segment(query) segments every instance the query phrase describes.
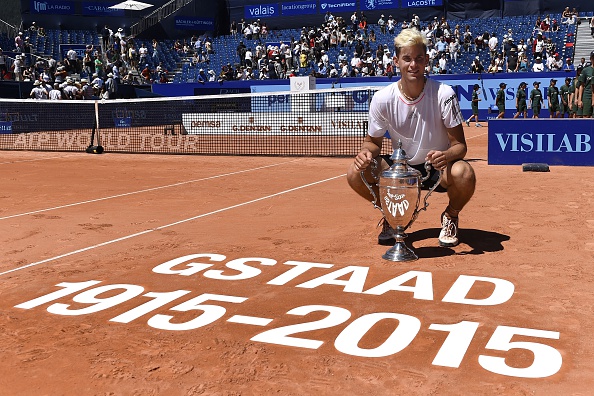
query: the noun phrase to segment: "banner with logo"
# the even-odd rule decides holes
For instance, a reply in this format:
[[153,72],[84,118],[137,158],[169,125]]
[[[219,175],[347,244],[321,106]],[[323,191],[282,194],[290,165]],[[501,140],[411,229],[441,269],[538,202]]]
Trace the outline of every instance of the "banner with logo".
[[370,11],[374,10],[399,8],[398,0],[362,0],[361,5],[361,9]]
[[110,9],[111,3],[87,2],[82,2],[82,15],[87,16],[104,16],[121,17],[125,16],[124,10],[120,9]]
[[270,3],[272,4],[252,5],[246,5],[244,8],[245,18],[249,21],[256,19],[263,18],[272,17],[276,17],[280,16],[279,8],[277,3]]
[[12,132],[12,122],[6,121],[0,121],[0,134],[11,134]]
[[594,141],[594,121],[587,119],[504,119],[502,120],[490,120],[488,127],[488,164],[507,165],[519,165],[525,163],[544,163],[552,165],[594,166],[594,152],[592,148]]
[[281,14],[285,16],[305,15],[309,14],[313,14],[317,13],[317,0],[311,1],[291,2],[285,3],[281,3]]
[[70,1],[65,1],[49,0],[43,1],[31,0],[30,7],[30,12],[33,14],[75,14],[75,7],[74,2]]
[[325,13],[329,11],[333,13],[338,13],[342,12],[355,11],[357,10],[357,0],[320,0],[320,13]]
[[214,24],[215,22],[213,18],[200,18],[192,17],[180,16],[175,18],[175,28],[181,30],[214,30]]
[[430,7],[443,6],[443,0],[402,0],[402,8],[426,7]]

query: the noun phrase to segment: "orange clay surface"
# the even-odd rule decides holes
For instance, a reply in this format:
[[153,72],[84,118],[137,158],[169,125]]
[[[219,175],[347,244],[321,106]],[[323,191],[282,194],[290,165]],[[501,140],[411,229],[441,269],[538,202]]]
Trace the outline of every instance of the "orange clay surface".
[[21,152],[0,152],[0,395],[588,395],[594,388],[593,295],[594,221],[594,175],[591,168],[555,166],[549,173],[523,173],[521,166],[487,166],[487,128],[466,128],[470,159],[478,177],[477,193],[460,215],[461,245],[451,249],[436,247],[440,215],[447,203],[447,195],[435,193],[410,229],[407,241],[421,258],[417,262],[391,263],[381,258],[387,247],[377,245],[379,211],[350,191],[344,177],[350,158],[227,157]]

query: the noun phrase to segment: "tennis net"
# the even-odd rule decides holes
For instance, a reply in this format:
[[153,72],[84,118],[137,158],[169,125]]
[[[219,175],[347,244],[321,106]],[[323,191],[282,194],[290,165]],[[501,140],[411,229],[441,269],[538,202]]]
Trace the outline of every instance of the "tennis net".
[[48,100],[0,100],[0,150],[83,151],[92,143],[101,145],[106,152],[230,155],[325,156],[351,156],[356,154],[367,131],[367,114],[372,96],[380,88],[374,87],[352,89],[348,88],[295,92],[267,92],[263,93],[113,100],[52,101]]

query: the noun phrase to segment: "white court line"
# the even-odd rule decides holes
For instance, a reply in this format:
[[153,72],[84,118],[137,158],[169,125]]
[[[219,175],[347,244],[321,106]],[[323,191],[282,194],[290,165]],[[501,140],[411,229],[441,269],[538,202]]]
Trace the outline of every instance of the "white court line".
[[1,217],[0,220],[3,220],[30,215],[49,211],[91,203],[112,199],[158,190],[208,180],[224,177],[271,167],[283,165],[297,161],[301,159],[296,159],[290,161],[248,169],[202,178],[161,186],[141,190],[125,193],[84,201],[43,209]]
[[156,231],[161,230],[198,219],[240,207],[278,196],[309,187],[346,176],[346,174],[336,176],[315,182],[314,182],[272,194],[266,196],[223,208],[213,211],[164,225],[115,239],[91,246],[80,249],[36,262],[32,263],[6,271],[0,272],[0,276],[46,263],[87,251],[112,244]]
[[63,156],[58,156],[39,158],[27,160],[18,160],[12,161],[0,162],[0,165],[9,164],[13,164],[27,162],[41,161],[50,159],[65,158],[73,157],[75,155],[61,155]]
[[487,132],[474,136],[465,138],[467,139],[465,140],[468,140],[478,137],[482,136],[486,134],[488,134],[488,132]]

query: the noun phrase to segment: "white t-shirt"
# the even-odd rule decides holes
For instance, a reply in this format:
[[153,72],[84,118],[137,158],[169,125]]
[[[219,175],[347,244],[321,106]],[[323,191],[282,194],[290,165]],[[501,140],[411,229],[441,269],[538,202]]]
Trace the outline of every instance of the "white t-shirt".
[[369,111],[368,134],[372,137],[381,137],[388,131],[391,138],[393,148],[396,148],[398,140],[402,140],[402,147],[410,158],[409,163],[415,165],[424,163],[426,155],[430,150],[446,151],[450,146],[447,128],[452,128],[462,123],[463,119],[456,94],[450,86],[431,79],[427,79],[424,90],[416,100],[412,102],[404,98],[400,93],[397,82],[393,83],[377,92],[373,96]]

